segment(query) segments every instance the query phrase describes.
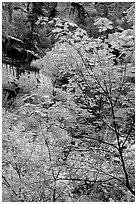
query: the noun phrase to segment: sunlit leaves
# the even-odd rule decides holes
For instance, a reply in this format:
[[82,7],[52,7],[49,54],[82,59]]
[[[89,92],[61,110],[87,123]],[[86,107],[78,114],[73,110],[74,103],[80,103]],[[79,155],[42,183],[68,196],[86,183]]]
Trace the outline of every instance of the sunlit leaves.
[[107,29],[111,29],[109,30],[113,29],[113,25],[111,24],[113,24],[109,19],[105,18],[98,18],[94,24],[98,27],[99,32],[103,32],[107,30]]

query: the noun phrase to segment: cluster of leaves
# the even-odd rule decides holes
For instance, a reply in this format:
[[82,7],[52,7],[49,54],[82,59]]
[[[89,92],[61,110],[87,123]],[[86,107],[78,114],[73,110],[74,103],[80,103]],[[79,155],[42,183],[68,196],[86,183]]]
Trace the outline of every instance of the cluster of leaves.
[[[81,4],[87,12],[88,12],[89,16],[88,18],[83,18],[85,17],[79,16],[76,12],[73,18],[74,22],[79,26],[87,31],[90,37],[92,37],[96,38],[99,36],[99,32],[94,23],[98,18],[107,18],[107,20],[112,22],[114,26],[113,30],[114,29],[122,28],[125,29],[131,29],[134,25],[135,14],[134,12],[135,8],[135,4],[132,2],[125,3],[121,2],[85,2],[81,2]],[[109,26],[107,29],[109,30]]]
[[[134,24],[133,19],[134,19],[134,12],[135,4],[133,2],[129,2],[125,4],[124,2],[97,2],[99,3],[95,3],[95,8],[99,16],[103,17],[107,17],[109,20],[113,21],[113,22],[115,26],[119,26],[123,28],[123,29],[127,29],[131,28]],[[130,12],[131,10],[133,11],[132,13]],[[130,20],[131,18],[132,20]]]
[[[32,64],[39,68],[43,74],[51,79],[44,82],[39,78],[40,82],[38,88],[33,91],[31,95],[27,94],[18,100],[19,105],[17,110],[11,113],[3,111],[3,200],[6,201],[46,202],[51,201],[55,202],[76,201],[98,202],[105,201],[134,201],[135,175],[135,166],[134,162],[135,150],[135,140],[134,136],[135,120],[134,76],[134,31],[130,29],[119,33],[109,34],[107,40],[89,38],[86,32],[75,24],[69,23],[59,19],[55,19],[51,22],[54,23],[53,35],[57,40],[54,48],[50,51],[41,59]],[[108,43],[112,45],[111,49],[117,47],[125,54],[125,58],[115,67],[113,61],[115,56],[110,51]],[[56,89],[54,85],[59,78],[69,73],[69,82],[64,90],[64,86]],[[110,22],[103,18],[106,24],[102,24],[99,18],[97,22],[97,26],[104,31]]]
[[[73,121],[73,137],[80,138],[85,138],[95,131],[95,138],[90,138],[93,146],[99,144],[108,140],[108,145],[112,146],[119,141],[120,143],[117,148],[123,152],[122,148],[126,149],[125,145],[129,136],[133,130],[134,116],[134,103],[132,103],[128,97],[128,91],[130,96],[134,96],[134,83],[131,78],[134,76],[134,68],[130,62],[131,61],[123,61],[124,65],[118,67],[114,67],[111,59],[111,55],[108,56],[107,47],[105,43],[100,40],[92,40],[87,37],[85,33],[81,34],[82,30],[76,29],[75,34],[69,35],[69,41],[64,39],[60,30],[59,34],[61,40],[50,53],[43,58],[43,62],[38,60],[39,67],[42,62],[43,66],[43,70],[52,77],[51,72],[55,77],[62,72],[71,70],[72,77],[68,88],[72,95],[74,100],[81,110],[80,120],[82,120],[83,126],[76,120],[75,127]],[[127,58],[128,54],[131,59],[134,49],[134,35],[132,30],[128,30],[121,33],[109,34],[109,40],[113,46],[119,46],[119,48],[123,48]],[[44,65],[48,63],[53,63],[49,66],[50,73]],[[129,125],[129,119],[130,121],[130,128],[126,130],[126,135],[122,134]],[[115,136],[117,127],[119,132],[118,138]],[[107,160],[115,160],[115,154]],[[88,120],[92,123],[87,127],[87,120]],[[86,52],[92,49],[92,54]],[[78,116],[80,112],[76,112],[76,116]],[[104,138],[107,133],[110,136]],[[112,114],[114,108],[115,112],[115,115]],[[54,60],[52,56],[57,56]],[[130,49],[128,49],[129,53],[126,51],[130,46]],[[83,117],[83,113],[87,118]],[[101,134],[103,138],[99,138]],[[126,38],[131,40],[126,41]],[[74,94],[71,93],[73,89]],[[97,138],[97,131],[99,135]],[[131,136],[133,140],[134,136]],[[122,164],[118,162],[120,166]]]

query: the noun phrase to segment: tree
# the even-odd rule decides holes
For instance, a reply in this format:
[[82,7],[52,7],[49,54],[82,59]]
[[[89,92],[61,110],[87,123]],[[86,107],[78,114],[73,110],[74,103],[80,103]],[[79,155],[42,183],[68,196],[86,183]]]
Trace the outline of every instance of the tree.
[[[43,64],[52,63],[51,67],[55,67],[62,72],[61,70],[65,68],[65,64],[69,63],[70,71],[72,76],[68,88],[69,91],[73,96],[74,103],[79,107],[77,111],[74,105],[73,113],[75,113],[75,118],[76,122],[73,121],[73,129],[70,124],[66,128],[72,138],[77,138],[85,142],[91,141],[92,145],[90,148],[94,146],[97,148],[95,154],[95,159],[97,155],[102,155],[103,161],[105,157],[106,165],[108,162],[111,167],[108,171],[108,176],[117,180],[117,187],[122,184],[124,186],[134,195],[134,188],[132,185],[134,182],[130,180],[132,176],[127,172],[130,172],[128,164],[127,165],[126,155],[128,151],[130,141],[134,138],[134,104],[131,109],[131,103],[124,103],[129,100],[127,92],[129,82],[126,76],[127,74],[127,61],[124,62],[124,68],[119,73],[115,67],[113,69],[112,62],[108,56],[107,49],[102,52],[101,50],[107,45],[96,42],[93,47],[92,54],[86,54],[84,47],[84,41],[82,45],[80,39],[75,35],[80,36],[80,32],[76,31],[73,39],[68,40],[66,37],[66,43],[62,37],[64,44],[60,44],[56,47],[54,52],[59,52],[55,60],[53,57],[53,50],[46,61],[45,56]],[[89,41],[89,51],[91,48],[90,39],[85,38],[86,49],[88,50],[87,41]],[[118,177],[112,176],[109,172],[114,171],[115,167]],[[43,66],[43,70],[50,74],[51,78],[52,69],[49,73]],[[130,95],[134,96],[134,88],[133,88]],[[99,161],[102,162],[101,156],[99,156]],[[131,87],[135,86],[133,81],[133,85],[131,82]],[[87,128],[87,121],[90,121]],[[98,169],[99,172],[102,172],[102,169]],[[108,151],[104,150],[107,146]],[[73,69],[73,67],[77,67],[78,69]],[[109,67],[105,65],[109,63]],[[63,124],[67,124],[65,120]],[[132,162],[132,169],[134,165]],[[60,59],[62,63],[59,63]],[[55,68],[53,68],[53,69],[55,73]]]

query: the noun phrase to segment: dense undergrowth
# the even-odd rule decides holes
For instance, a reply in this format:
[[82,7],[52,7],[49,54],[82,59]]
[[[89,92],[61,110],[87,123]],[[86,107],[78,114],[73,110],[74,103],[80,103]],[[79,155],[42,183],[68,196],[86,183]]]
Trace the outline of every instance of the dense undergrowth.
[[[24,87],[31,87],[28,93],[18,96],[11,106],[3,107],[3,201],[9,202],[107,202],[129,202],[134,201],[135,189],[135,132],[135,93],[134,40],[134,29],[129,29],[109,34],[107,39],[103,37],[102,30],[113,29],[113,25],[110,20],[103,18],[96,19],[96,24],[100,32],[100,37],[96,39],[89,37],[86,31],[71,22],[56,18],[49,22],[55,27],[52,31],[52,35],[56,40],[55,46],[42,58],[32,63],[32,65],[40,69],[42,74],[33,78],[26,84],[27,78],[24,79],[20,78],[18,82]],[[121,51],[118,57],[113,53],[114,48]]]

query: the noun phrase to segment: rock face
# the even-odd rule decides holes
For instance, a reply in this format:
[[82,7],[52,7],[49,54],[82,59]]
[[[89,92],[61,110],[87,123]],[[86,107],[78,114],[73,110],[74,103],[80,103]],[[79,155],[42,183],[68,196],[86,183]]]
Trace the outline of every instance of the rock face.
[[31,50],[26,50],[25,47],[24,42],[17,38],[7,35],[3,34],[2,37],[2,43],[3,57],[6,57],[4,56],[11,58],[11,59],[19,61],[24,62],[24,61],[29,63],[33,60],[35,60],[39,58],[38,55],[37,55]]
[[7,100],[14,99],[16,98],[17,94],[18,93],[20,89],[16,83],[14,82],[8,82],[8,84],[6,84],[2,85],[3,93],[4,99],[6,97]]

